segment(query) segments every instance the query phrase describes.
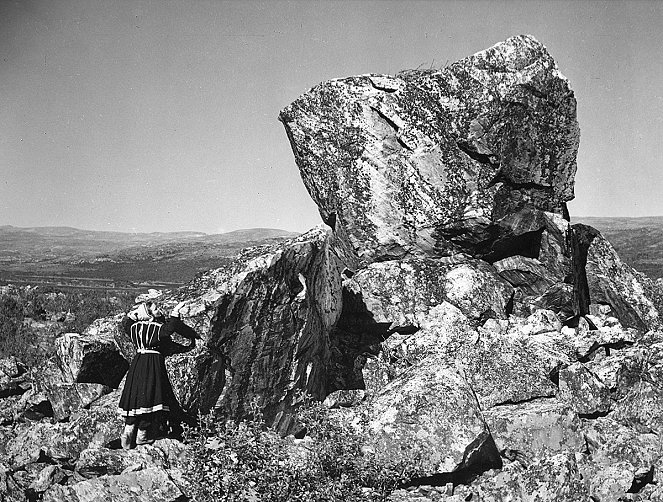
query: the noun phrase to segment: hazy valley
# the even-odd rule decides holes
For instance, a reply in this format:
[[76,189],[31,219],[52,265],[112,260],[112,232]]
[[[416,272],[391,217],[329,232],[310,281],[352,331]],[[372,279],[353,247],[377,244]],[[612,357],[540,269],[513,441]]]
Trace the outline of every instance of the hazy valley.
[[[47,284],[80,288],[125,289],[142,289],[155,286],[171,287],[180,285],[192,279],[197,273],[226,265],[242,248],[271,243],[297,235],[283,230],[259,228],[241,230],[220,234],[206,234],[197,232],[147,233],[124,233],[81,230],[69,227],[38,227],[26,228],[2,226],[0,230],[0,280],[4,283]],[[572,223],[583,223],[597,228],[611,243],[625,262],[654,279],[663,278],[663,217],[628,218],[624,217],[572,217]]]
[[297,234],[281,230],[260,228],[241,230],[220,234],[207,234],[196,232],[150,233],[130,233],[91,231],[65,227],[42,227],[22,228],[3,225],[0,229],[0,280],[5,283],[45,283],[66,286],[120,289],[154,285],[172,287],[188,281],[199,272],[222,266],[243,247],[276,242]]

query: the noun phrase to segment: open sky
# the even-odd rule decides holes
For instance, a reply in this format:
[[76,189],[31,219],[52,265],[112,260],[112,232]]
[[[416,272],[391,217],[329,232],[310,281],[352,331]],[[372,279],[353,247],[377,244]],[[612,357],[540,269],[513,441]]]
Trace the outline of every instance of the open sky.
[[85,229],[142,232],[192,230],[216,233],[242,228],[270,227],[303,232],[321,220],[301,181],[283,127],[276,119],[280,110],[302,93],[323,80],[363,73],[393,73],[408,68],[442,66],[517,34],[530,33],[547,46],[576,93],[581,134],[575,201],[569,204],[571,216],[663,216],[663,1],[342,1],[0,0],[0,225],[31,226],[66,225]]

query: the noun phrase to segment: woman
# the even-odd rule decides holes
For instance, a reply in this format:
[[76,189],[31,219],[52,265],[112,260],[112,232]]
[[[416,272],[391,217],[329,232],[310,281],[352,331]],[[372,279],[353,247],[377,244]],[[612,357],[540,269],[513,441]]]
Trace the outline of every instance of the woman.
[[[177,305],[166,319],[155,303],[148,301],[127,314],[122,321],[123,330],[130,338],[137,352],[129,368],[119,406],[121,414],[125,417],[125,426],[121,438],[122,449],[130,449],[134,444],[151,444],[158,429],[164,423],[168,413],[179,409],[165,366],[165,355],[187,351],[194,348],[197,335],[194,330],[182,322],[179,317],[183,302]],[[192,341],[188,347],[171,341],[171,335],[176,332]]]

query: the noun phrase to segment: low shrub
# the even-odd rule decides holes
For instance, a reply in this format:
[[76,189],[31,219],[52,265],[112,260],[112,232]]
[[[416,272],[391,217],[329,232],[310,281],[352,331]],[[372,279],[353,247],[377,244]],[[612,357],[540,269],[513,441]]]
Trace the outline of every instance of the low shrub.
[[319,403],[306,406],[298,418],[306,428],[308,441],[296,442],[291,436],[283,438],[257,418],[240,422],[216,421],[213,415],[202,416],[197,429],[188,429],[186,435],[188,460],[185,475],[191,486],[190,496],[197,502],[226,501],[290,501],[294,502],[315,501],[384,501],[397,486],[416,475],[412,467],[397,465],[388,466],[378,463],[372,454],[363,447],[364,439],[361,433],[334,420],[329,411]]

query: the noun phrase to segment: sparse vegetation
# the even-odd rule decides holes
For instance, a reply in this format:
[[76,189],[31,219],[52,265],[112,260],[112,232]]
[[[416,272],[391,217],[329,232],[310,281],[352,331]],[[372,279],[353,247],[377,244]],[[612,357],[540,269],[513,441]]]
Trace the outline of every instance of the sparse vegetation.
[[291,436],[283,438],[266,426],[258,416],[239,422],[219,422],[211,415],[201,417],[199,428],[187,430],[188,460],[185,474],[192,486],[192,497],[196,502],[227,501],[290,501],[294,502],[315,501],[383,501],[394,488],[414,475],[413,468],[400,465],[386,466],[377,462],[371,452],[363,449],[364,437],[350,427],[344,426],[330,416],[330,411],[319,403],[310,403],[300,413],[299,419],[307,431],[307,440],[297,441]]
[[15,356],[27,365],[32,366],[52,354],[53,342],[58,335],[68,332],[81,332],[96,319],[127,310],[133,303],[134,293],[124,292],[111,294],[97,290],[70,291],[66,292],[52,288],[30,287],[10,287],[3,287],[0,297],[0,357]]

